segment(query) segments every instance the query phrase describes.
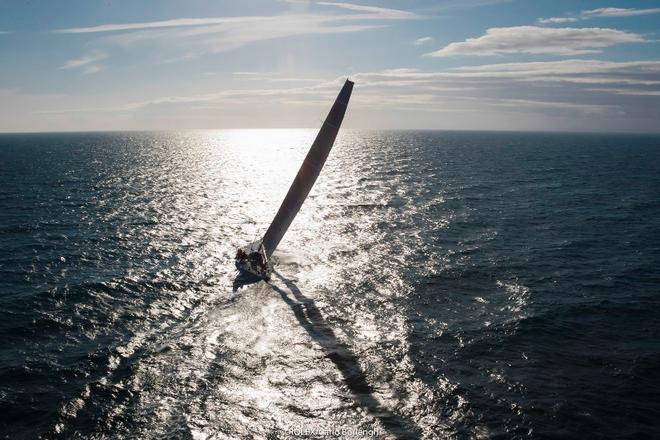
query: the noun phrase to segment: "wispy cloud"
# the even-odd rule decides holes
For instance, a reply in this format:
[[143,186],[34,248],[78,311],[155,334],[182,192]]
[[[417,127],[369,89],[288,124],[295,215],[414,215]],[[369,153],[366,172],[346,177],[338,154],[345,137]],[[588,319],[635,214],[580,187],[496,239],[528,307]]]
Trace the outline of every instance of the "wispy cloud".
[[634,9],[636,8],[619,8],[610,7],[606,8],[600,8],[591,10],[583,11],[580,16],[587,17],[619,17],[634,16],[654,14],[660,13],[660,8]]
[[[383,71],[358,73],[353,77],[361,92],[374,96],[374,103],[379,95],[398,94],[405,90],[408,95],[420,94],[427,103],[423,106],[430,110],[450,103],[463,109],[472,107],[476,111],[474,105],[505,108],[512,112],[532,111],[542,114],[549,112],[556,115],[574,113],[590,115],[603,114],[620,115],[627,111],[641,111],[640,102],[623,102],[614,96],[643,96],[656,101],[646,101],[644,109],[656,115],[660,110],[660,61],[612,62],[576,59],[550,62],[533,62],[494,64],[457,68],[436,72],[424,72],[413,69],[392,69]],[[404,105],[409,109],[415,106],[413,101]],[[558,89],[554,83],[563,85]]]
[[620,105],[586,104],[567,101],[552,101],[528,99],[508,99],[498,98],[500,99],[486,101],[487,105],[499,107],[511,107],[515,109],[527,109],[532,108],[551,109],[563,111],[576,111],[589,114],[601,114],[615,112],[620,112]]
[[287,76],[279,72],[266,72],[244,71],[237,71],[230,74],[242,80],[249,81],[272,82],[315,82],[317,83],[325,81],[321,78],[301,77]]
[[[379,109],[385,106],[392,110],[431,112],[451,108],[459,112],[471,109],[485,112],[484,107],[506,108],[508,112],[549,112],[553,114],[619,114],[634,103],[622,103],[615,96],[636,96],[657,97],[660,93],[660,61],[612,62],[574,59],[561,61],[491,64],[428,72],[407,68],[389,69],[372,72],[359,72],[351,76],[359,89],[354,103],[357,108]],[[307,86],[277,88],[233,89],[201,94],[163,96],[118,106],[114,110],[137,112],[147,108],[153,112],[157,106],[235,106],[275,103],[282,105],[323,105],[333,98],[343,79],[338,77]],[[246,79],[260,77],[249,72],[237,72]],[[101,108],[93,111],[113,112],[112,108]],[[554,87],[553,83],[563,84],[561,88]]]
[[[369,112],[386,110],[424,113],[447,112],[451,108],[451,113],[474,112],[484,115],[490,112],[502,112],[533,115],[543,118],[593,117],[597,116],[620,117],[631,112],[643,112],[649,117],[660,115],[660,60],[621,62],[571,59],[555,61],[488,64],[433,71],[422,71],[411,68],[399,68],[355,73],[352,77],[358,89],[353,104],[356,112]],[[161,96],[104,107],[70,108],[63,106],[45,110],[48,114],[89,113],[99,112],[110,114],[156,115],[162,112],[186,113],[199,111],[203,114],[212,108],[220,111],[252,108],[256,105],[262,106],[275,105],[281,108],[322,107],[333,99],[344,78],[306,79],[315,83],[305,86],[302,78],[288,78],[273,72],[267,76],[299,84],[293,87],[249,88],[254,79],[264,80],[264,73],[246,71],[224,73],[243,79],[245,87],[191,94],[176,94]],[[278,81],[264,81],[275,85]]]
[[84,74],[90,74],[95,73],[103,69],[103,67],[97,64],[98,62],[108,58],[108,54],[99,50],[95,50],[80,58],[68,60],[65,64],[59,67],[59,69],[73,69],[80,68]]
[[[495,64],[458,68],[437,72],[422,72],[412,69],[399,69],[355,74],[353,78],[361,89],[380,88],[407,88],[424,92],[429,90],[447,92],[454,91],[466,96],[468,91],[479,94],[491,90],[507,90],[507,97],[532,90],[546,94],[549,87],[553,88],[554,84],[563,84],[572,93],[594,85],[619,87],[624,86],[650,87],[650,90],[660,89],[660,61],[624,62],[606,62],[590,60],[565,60],[554,62],[542,62]],[[551,93],[546,99],[552,97]]]
[[644,9],[607,7],[605,8],[599,8],[591,10],[584,10],[579,13],[561,17],[540,18],[537,20],[539,24],[553,24],[573,22],[581,20],[586,20],[596,18],[602,18],[625,17],[647,15],[660,13],[660,8],[648,8]]
[[317,4],[327,6],[333,6],[353,11],[361,12],[365,12],[373,15],[374,17],[390,19],[407,19],[415,17],[414,13],[406,11],[394,9],[379,7],[367,6],[341,2],[317,2]]
[[551,17],[549,18],[540,18],[536,21],[540,24],[560,24],[567,23],[576,22],[580,19],[576,17]]
[[601,93],[610,93],[618,95],[635,96],[642,96],[651,98],[660,96],[660,90],[648,90],[636,89],[608,88],[590,88],[589,91]]
[[514,0],[446,0],[441,2],[437,2],[419,11],[420,13],[428,14],[432,14],[446,11],[482,7],[505,3],[509,3]]
[[414,43],[416,46],[420,46],[427,43],[434,41],[435,40],[431,37],[423,37],[416,39]]
[[592,60],[582,60],[573,59],[568,60],[545,62],[530,62],[495,64],[457,68],[454,72],[466,79],[470,78],[495,81],[508,80],[530,82],[541,84],[548,83],[558,83],[582,85],[591,85],[596,84],[642,86],[660,87],[660,61],[646,61],[616,62]]
[[0,35],[9,34],[11,33],[8,31],[4,31],[0,30]]
[[535,75],[594,75],[599,74],[616,75],[627,78],[638,75],[645,75],[656,78],[660,83],[660,61],[652,60],[621,62],[593,60],[569,59],[567,60],[535,62],[525,62],[490,64],[474,66],[469,66],[452,69],[454,71],[468,73],[511,74],[528,76]]
[[300,20],[309,19],[317,20],[322,17],[329,21],[356,19],[373,19],[386,20],[415,18],[417,14],[401,10],[339,2],[318,2],[317,5],[332,6],[356,12],[359,14],[332,16],[323,16],[308,14],[271,16],[249,16],[194,18],[182,18],[167,20],[118,24],[104,24],[92,26],[57,29],[51,32],[61,34],[97,33],[142,30],[184,27],[194,27],[216,25],[237,25],[243,23],[282,21]]
[[330,17],[313,15],[288,15],[265,18],[260,17],[253,20],[245,20],[237,23],[169,29],[153,30],[142,30],[109,35],[102,38],[99,43],[109,45],[119,45],[131,50],[136,50],[141,42],[160,41],[164,50],[177,52],[185,54],[169,57],[174,60],[187,59],[209,53],[216,53],[236,49],[246,45],[258,42],[295,36],[349,33],[381,28],[383,24],[340,23]]
[[530,54],[573,55],[601,52],[603,48],[624,43],[645,42],[644,37],[638,34],[607,28],[549,28],[533,26],[518,26],[503,28],[491,28],[487,30],[485,35],[477,38],[471,38],[464,41],[451,43],[443,48],[427,55],[435,57],[440,57],[460,55],[473,55],[482,56],[525,53]]
[[91,74],[96,73],[104,69],[104,66],[98,65],[93,65],[95,64],[86,66],[82,69],[82,73],[85,74]]
[[[360,32],[384,27],[388,21],[416,18],[415,14],[399,10],[357,5],[349,3],[321,2],[325,5],[352,11],[348,13],[323,15],[308,13],[294,14],[290,13],[271,16],[254,16],[199,18],[183,18],[159,21],[116,24],[101,24],[93,26],[65,28],[52,31],[58,34],[104,34],[91,42],[91,44],[101,45],[106,49],[114,45],[122,46],[128,50],[139,50],[139,44],[150,42],[160,42],[158,56],[161,62],[168,62],[191,59],[209,53],[217,53],[235,49],[252,43],[295,36],[333,34]],[[150,53],[155,54],[154,46],[150,46]]]
[[205,26],[217,24],[222,24],[248,22],[252,22],[262,20],[267,20],[273,17],[267,17],[252,16],[248,17],[229,17],[207,18],[184,18],[160,21],[119,24],[105,24],[87,27],[77,27],[53,30],[53,33],[66,34],[89,33],[109,32],[139,30],[178,27]]

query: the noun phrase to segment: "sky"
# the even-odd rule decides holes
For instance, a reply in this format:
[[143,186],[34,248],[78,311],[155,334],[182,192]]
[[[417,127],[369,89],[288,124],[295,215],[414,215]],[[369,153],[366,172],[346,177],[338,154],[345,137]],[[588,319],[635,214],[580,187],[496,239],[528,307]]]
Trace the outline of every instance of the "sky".
[[660,1],[478,0],[356,0],[338,1],[284,0],[133,0],[129,1],[97,0],[24,1],[0,0],[0,132],[318,127],[347,76],[356,82],[345,125],[354,128],[395,129],[501,130],[660,132]]

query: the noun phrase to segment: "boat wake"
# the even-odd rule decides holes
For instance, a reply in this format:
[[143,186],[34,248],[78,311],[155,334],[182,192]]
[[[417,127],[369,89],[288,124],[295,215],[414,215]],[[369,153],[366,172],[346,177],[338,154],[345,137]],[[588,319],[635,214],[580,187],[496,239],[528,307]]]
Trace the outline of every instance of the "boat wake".
[[278,293],[286,304],[290,307],[299,323],[305,330],[309,336],[313,340],[322,348],[325,355],[337,368],[341,374],[343,382],[352,394],[356,404],[363,408],[366,412],[380,423],[384,431],[398,439],[419,438],[419,429],[413,422],[393,413],[379,403],[373,394],[374,389],[369,383],[365,374],[357,358],[348,346],[338,340],[333,330],[326,322],[316,305],[314,300],[304,295],[293,281],[274,270],[273,274],[283,282],[289,292],[271,282],[270,285],[274,291]]

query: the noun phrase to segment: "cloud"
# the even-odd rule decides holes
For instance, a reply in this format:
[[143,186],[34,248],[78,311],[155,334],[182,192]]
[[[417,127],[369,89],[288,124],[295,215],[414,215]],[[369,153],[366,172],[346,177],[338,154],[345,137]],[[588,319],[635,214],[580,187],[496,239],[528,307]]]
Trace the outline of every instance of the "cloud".
[[590,88],[589,91],[601,93],[611,93],[619,95],[636,96],[655,97],[660,96],[660,90],[650,90],[632,89],[610,88]]
[[263,19],[259,18],[253,21],[246,20],[238,23],[158,30],[142,30],[116,34],[103,37],[96,42],[101,44],[122,46],[129,50],[137,50],[140,44],[156,41],[161,43],[161,51],[175,51],[178,55],[167,57],[168,61],[184,60],[200,56],[207,53],[218,53],[236,49],[252,43],[295,36],[349,33],[381,28],[383,25],[378,24],[338,23],[330,17],[311,15],[286,15]]
[[268,16],[219,17],[211,18],[184,18],[160,21],[117,24],[102,24],[94,26],[60,29],[51,31],[58,34],[104,34],[91,42],[104,47],[120,46],[130,50],[139,50],[139,45],[158,41],[159,47],[152,44],[147,48],[152,57],[158,57],[160,63],[165,63],[190,59],[209,53],[217,53],[235,49],[251,43],[295,36],[333,34],[359,32],[381,28],[386,25],[374,21],[400,20],[417,17],[412,13],[391,9],[363,6],[346,3],[325,2],[324,4],[354,11],[354,13],[327,15],[305,13],[297,14],[289,13],[280,15]]
[[[660,61],[613,62],[577,59],[548,62],[505,63],[456,68],[437,72],[423,72],[413,69],[393,69],[376,72],[357,73],[353,77],[362,94],[366,90],[379,90],[382,95],[392,94],[389,90],[404,91],[408,94],[420,94],[428,101],[429,94],[436,97],[426,105],[440,105],[439,101],[450,102],[454,104],[473,102],[493,107],[505,107],[517,112],[516,107],[544,109],[555,112],[574,112],[586,114],[619,113],[624,104],[618,100],[605,97],[612,94],[634,96],[657,97],[660,93]],[[644,110],[636,103],[626,103],[636,111]],[[602,93],[593,93],[601,89]],[[596,84],[600,89],[594,89]]]
[[[643,96],[649,99],[660,95],[660,61],[617,62],[573,59],[558,61],[490,64],[449,69],[441,71],[427,72],[409,68],[388,69],[372,72],[358,72],[351,76],[360,92],[355,95],[355,106],[359,108],[379,109],[386,105],[390,110],[429,112],[442,111],[484,111],[483,106],[497,109],[506,108],[508,112],[536,111],[557,114],[619,114],[625,106],[616,96]],[[47,111],[50,113],[123,112],[158,112],[161,106],[180,108],[184,110],[206,106],[234,108],[260,105],[323,106],[332,101],[345,77],[318,79],[311,85],[287,87],[230,89],[195,94],[167,95],[111,106],[74,109],[58,108]],[[262,77],[263,73],[251,72],[227,72],[228,75],[243,77],[247,85]],[[282,78],[283,81],[302,83],[315,79]],[[637,110],[636,103],[625,103]],[[279,81],[265,81],[272,84]]]
[[106,24],[88,27],[83,27],[59,29],[52,31],[53,33],[64,34],[90,33],[109,32],[139,30],[178,27],[205,26],[216,24],[222,24],[248,22],[252,22],[262,20],[267,20],[272,17],[265,17],[254,16],[250,17],[230,17],[208,18],[184,18],[160,21],[148,22],[142,22],[122,24]]
[[552,17],[550,18],[540,18],[536,21],[540,24],[557,24],[575,22],[579,20],[578,18],[574,17]]
[[540,24],[553,24],[573,22],[595,18],[601,18],[624,17],[646,15],[660,13],[660,8],[634,9],[636,8],[620,8],[609,7],[605,8],[599,8],[591,10],[586,10],[582,11],[576,16],[557,17],[545,18],[540,18],[536,21]]
[[468,39],[462,42],[454,42],[437,51],[427,54],[434,57],[440,57],[460,55],[471,55],[482,56],[525,53],[530,54],[574,55],[601,52],[601,49],[618,44],[647,41],[640,35],[614,29],[602,28],[549,28],[533,26],[518,26],[505,28],[489,28],[482,37]]
[[[362,108],[378,108],[386,104],[389,108],[423,111],[439,111],[449,105],[458,110],[479,107],[505,108],[512,112],[522,112],[534,109],[556,113],[600,114],[608,113],[618,114],[623,104],[615,99],[602,97],[624,95],[654,97],[660,93],[660,61],[613,62],[575,59],[549,62],[506,63],[464,67],[432,72],[425,72],[408,68],[389,69],[373,72],[359,72],[351,76],[359,90],[356,96],[356,106]],[[276,88],[233,89],[201,94],[163,96],[118,106],[115,111],[138,111],[159,106],[220,105],[245,106],[272,103],[295,105],[320,105],[333,99],[344,78],[339,77],[307,86]],[[248,79],[255,77],[251,72],[239,72]],[[95,111],[113,111],[113,108],[102,108]],[[562,84],[562,88],[555,87],[553,83]]]
[[63,65],[58,68],[61,69],[73,69],[78,68],[82,69],[82,73],[89,74],[95,73],[103,69],[101,65],[94,64],[107,58],[108,58],[107,53],[99,50],[95,50],[90,53],[80,58],[74,59],[68,61]]
[[[546,129],[634,129],[653,130],[660,115],[660,60],[622,62],[570,59],[554,61],[487,64],[429,71],[403,67],[373,71],[360,71],[351,76],[357,85],[351,104],[352,122],[366,121],[367,126],[389,127]],[[270,72],[265,78],[280,78],[287,83],[262,80],[263,72],[238,72],[218,72],[233,80],[215,82],[216,87],[189,93],[185,87],[147,95],[131,93],[86,99],[78,97],[62,98],[45,105],[30,105],[34,119],[54,124],[69,121],[86,121],[90,128],[99,129],[98,124],[123,118],[130,128],[187,128],[253,126],[257,125],[290,126],[311,121],[305,117],[327,110],[345,77],[311,78],[287,78],[284,73]]]
[[584,104],[567,101],[548,101],[540,100],[518,99],[501,99],[486,101],[487,105],[499,107],[512,107],[518,109],[523,108],[538,108],[575,111],[591,114],[599,114],[611,112],[618,112],[620,106],[616,105]]
[[87,74],[91,74],[96,73],[104,69],[104,67],[99,65],[88,65],[83,68],[82,73]]
[[634,16],[654,14],[660,13],[660,8],[637,9],[633,8],[617,8],[610,7],[606,8],[600,8],[592,10],[582,11],[580,16],[586,18],[605,17],[619,17]]
[[416,46],[420,46],[424,44],[432,42],[434,39],[431,37],[420,37],[422,38],[418,38],[414,43]]
[[378,19],[383,20],[416,18],[415,14],[407,11],[337,2],[318,2],[319,5],[332,6],[361,13],[349,15],[327,16],[307,14],[294,15],[262,16],[217,17],[201,18],[181,18],[168,20],[119,24],[103,24],[94,26],[66,28],[53,30],[52,33],[63,34],[96,33],[141,30],[218,25],[239,25],[244,23],[267,22],[279,21],[286,22],[293,20],[302,21],[306,19],[318,20],[320,18],[330,21],[357,19]]
[[411,12],[401,10],[378,7],[358,5],[357,4],[338,2],[317,2],[317,4],[327,6],[333,6],[353,11],[369,13],[378,18],[397,19],[408,19],[413,18],[417,15]]
[[6,34],[10,34],[10,32],[6,31],[1,31],[0,29],[0,35]]
[[607,79],[612,81],[633,82],[649,81],[660,84],[660,61],[637,61],[621,62],[590,60],[570,59],[569,60],[538,62],[527,62],[491,64],[456,68],[452,71],[474,76],[526,78],[536,80],[538,76],[555,77],[559,80],[569,77],[571,79],[580,77],[585,81]]
[[[575,59],[550,62],[536,62],[491,64],[450,69],[436,72],[423,72],[416,69],[404,68],[389,69],[373,72],[358,72],[351,76],[359,90],[360,106],[390,104],[394,108],[403,105],[407,108],[441,103],[440,98],[454,102],[476,102],[495,107],[534,107],[559,110],[602,112],[618,108],[618,102],[594,103],[581,101],[580,93],[592,90],[593,84],[616,84],[620,92],[627,85],[647,85],[654,88],[649,89],[648,96],[654,96],[660,89],[660,61],[613,62]],[[215,92],[189,95],[172,95],[134,102],[117,107],[122,110],[135,110],[162,105],[178,105],[207,103],[241,105],[247,105],[272,101],[288,102],[293,98],[298,103],[322,103],[333,98],[345,77],[338,77],[330,80],[320,80],[314,85],[280,88],[232,89]],[[567,88],[562,100],[558,98],[556,89],[546,85],[553,82],[565,83]],[[260,75],[253,72],[232,72],[250,79]]]
[[445,0],[442,2],[437,2],[424,8],[424,12],[430,14],[452,10],[459,9],[475,8],[511,2],[514,0]]

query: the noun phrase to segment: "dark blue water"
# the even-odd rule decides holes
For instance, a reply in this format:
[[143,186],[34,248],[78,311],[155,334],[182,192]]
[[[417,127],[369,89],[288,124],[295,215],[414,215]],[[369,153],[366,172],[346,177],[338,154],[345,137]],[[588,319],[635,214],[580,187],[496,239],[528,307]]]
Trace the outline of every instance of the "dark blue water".
[[347,131],[340,138],[317,184],[277,253],[277,273],[272,282],[234,288],[234,250],[264,232],[315,134],[313,130],[238,130],[214,132],[53,134],[0,135],[0,431],[3,438],[323,438],[322,429],[373,429],[379,438],[659,438],[660,430],[660,136],[626,135]]

